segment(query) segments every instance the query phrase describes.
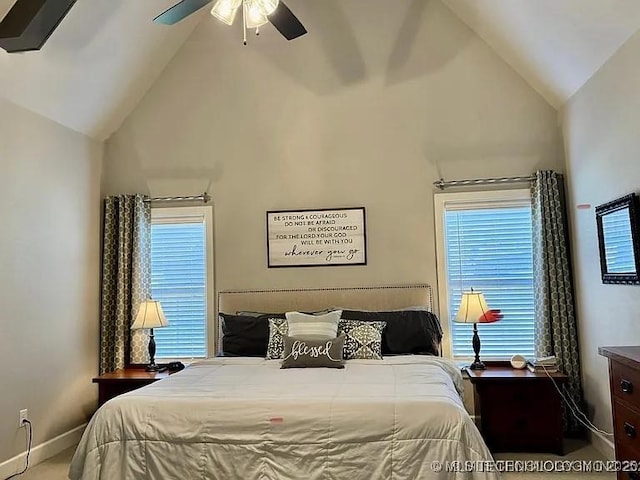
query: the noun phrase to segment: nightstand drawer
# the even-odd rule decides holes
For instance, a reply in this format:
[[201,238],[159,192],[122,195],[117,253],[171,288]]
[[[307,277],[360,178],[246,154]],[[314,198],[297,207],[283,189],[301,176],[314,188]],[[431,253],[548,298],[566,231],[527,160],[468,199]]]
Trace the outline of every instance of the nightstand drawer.
[[524,410],[521,412],[514,412],[500,416],[495,416],[487,421],[488,428],[492,434],[503,435],[511,437],[520,435],[524,435],[530,437],[551,437],[558,434],[558,419],[555,414],[553,420],[546,416],[533,415],[529,412]]
[[550,382],[507,382],[503,383],[494,383],[480,384],[477,387],[481,395],[486,394],[487,398],[492,400],[485,406],[490,412],[500,416],[507,414],[512,416],[521,411],[530,416],[542,415],[546,412],[554,408],[557,404],[557,395],[553,386]]

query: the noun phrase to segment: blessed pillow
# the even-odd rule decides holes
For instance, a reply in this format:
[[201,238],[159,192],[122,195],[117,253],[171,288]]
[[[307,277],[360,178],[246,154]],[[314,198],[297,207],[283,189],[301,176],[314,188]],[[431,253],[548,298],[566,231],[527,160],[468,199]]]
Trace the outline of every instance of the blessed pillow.
[[345,337],[341,336],[331,339],[324,339],[297,337],[284,336],[284,355],[281,368],[314,368],[318,367],[337,368],[344,368],[343,354],[345,341]]
[[288,335],[288,324],[286,318],[269,318],[268,320],[269,328],[269,332],[268,343],[265,358],[268,359],[281,359],[283,356],[284,348],[284,344],[283,342],[284,336]]
[[222,331],[221,346],[223,356],[257,356],[264,357],[267,351],[268,340],[269,336],[269,326],[267,317],[254,317],[219,313],[219,319]]
[[386,327],[383,332],[382,341],[382,355],[411,354],[422,354],[439,355],[442,336],[442,331],[439,320],[435,314],[424,310],[404,310],[379,312],[343,310],[342,319],[350,319],[364,321],[386,321]]
[[318,338],[331,339],[337,336],[338,323],[340,319],[342,311],[338,310],[320,315],[312,315],[299,312],[287,312],[286,317],[288,325],[288,335],[293,337]]
[[367,359],[382,360],[382,334],[387,322],[379,321],[371,321],[347,320],[341,319],[338,325],[338,333],[345,336],[344,357],[345,360],[354,359]]

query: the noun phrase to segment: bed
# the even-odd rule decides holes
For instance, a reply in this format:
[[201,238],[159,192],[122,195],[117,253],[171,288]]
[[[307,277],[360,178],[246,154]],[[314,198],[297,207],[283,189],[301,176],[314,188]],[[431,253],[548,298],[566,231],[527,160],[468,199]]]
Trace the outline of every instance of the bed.
[[[281,361],[254,356],[216,357],[200,361],[166,379],[108,401],[93,416],[76,451],[70,469],[70,479],[153,479],[280,480],[297,479],[314,480],[429,479],[446,478],[493,479],[499,476],[486,467],[493,459],[461,401],[462,378],[456,365],[438,355],[387,355],[381,360],[347,360],[343,368],[304,368],[280,369]],[[326,289],[222,293],[219,297],[219,311],[248,311],[315,310],[339,305],[381,311],[409,307],[431,309],[431,289],[427,286],[395,286],[348,289]],[[460,462],[449,466],[464,471],[464,466],[475,465],[474,471],[450,473],[445,462]]]

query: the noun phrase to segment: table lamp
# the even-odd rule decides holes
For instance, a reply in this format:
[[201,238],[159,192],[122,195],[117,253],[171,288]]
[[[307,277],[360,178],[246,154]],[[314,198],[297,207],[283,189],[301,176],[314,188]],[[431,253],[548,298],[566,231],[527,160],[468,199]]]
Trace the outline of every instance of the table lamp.
[[481,370],[486,369],[486,365],[481,361],[479,356],[481,344],[477,328],[477,323],[492,323],[502,319],[503,316],[499,310],[491,310],[488,306],[482,292],[472,290],[469,292],[463,292],[460,305],[455,320],[456,322],[467,323],[473,323],[473,348],[475,355],[475,359],[469,368],[473,370]]
[[168,326],[168,322],[165,316],[159,301],[149,300],[145,300],[140,306],[134,322],[131,328],[132,330],[141,329],[150,329],[150,334],[148,348],[150,361],[145,371],[158,371],[159,368],[154,359],[156,350],[156,346],[154,338],[154,333],[153,329]]

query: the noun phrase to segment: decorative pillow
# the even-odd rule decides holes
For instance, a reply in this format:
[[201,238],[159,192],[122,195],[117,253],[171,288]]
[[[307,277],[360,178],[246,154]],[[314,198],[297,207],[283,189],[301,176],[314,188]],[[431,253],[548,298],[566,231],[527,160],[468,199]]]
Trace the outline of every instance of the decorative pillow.
[[284,336],[284,355],[281,368],[310,368],[315,367],[344,368],[343,352],[345,341],[345,336],[329,339],[322,339]]
[[288,326],[288,335],[295,337],[315,338],[322,339],[334,339],[337,335],[338,324],[342,311],[337,310],[321,315],[311,315],[299,312],[287,312],[286,315]]
[[386,321],[386,327],[383,332],[382,339],[382,355],[415,354],[424,354],[439,355],[442,336],[442,331],[439,320],[435,314],[424,310],[409,310],[370,312],[363,311],[343,310],[342,319],[349,319],[365,321]]
[[258,317],[265,316],[271,318],[285,318],[285,313],[268,313],[264,312],[248,311],[237,311],[236,314],[237,315],[254,317]]
[[274,318],[268,318],[269,332],[268,344],[265,359],[279,359],[283,358],[284,346],[283,340],[284,336],[288,335],[288,324],[286,319]]
[[368,322],[356,320],[343,320],[339,321],[338,330],[338,334],[345,334],[344,356],[345,360],[354,359],[367,359],[382,360],[382,352],[381,348],[383,331],[387,322],[377,321]]
[[[267,316],[273,318],[286,318],[285,313],[272,313],[252,311],[237,311],[235,315],[251,316],[256,317],[263,316]],[[312,315],[319,315],[329,313],[336,310],[340,310],[337,308],[327,308],[322,310],[309,312],[302,312]]]
[[267,351],[268,340],[269,336],[269,326],[267,317],[255,317],[235,315],[220,313],[219,318],[222,332],[221,345],[222,354],[225,356],[257,356],[264,357]]

